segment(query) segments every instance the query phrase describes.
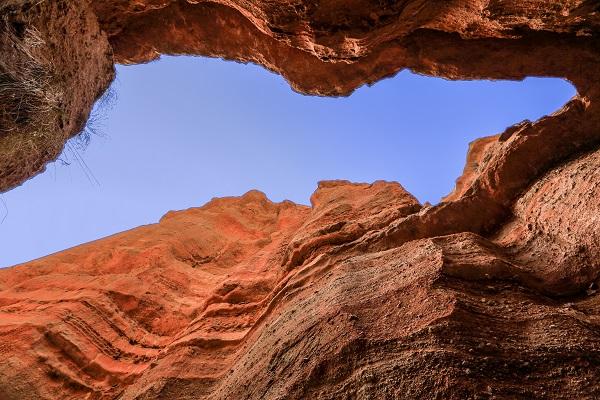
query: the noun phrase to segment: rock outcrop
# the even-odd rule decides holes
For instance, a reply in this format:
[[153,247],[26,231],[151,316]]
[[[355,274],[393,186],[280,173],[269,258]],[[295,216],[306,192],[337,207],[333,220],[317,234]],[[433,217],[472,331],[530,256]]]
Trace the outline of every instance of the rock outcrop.
[[[114,75],[112,63],[146,63],[164,54],[191,54],[257,63],[285,77],[293,89],[303,93],[319,95],[348,95],[357,87],[391,76],[405,68],[424,74],[452,79],[522,79],[528,76],[564,77],[575,84],[580,96],[572,107],[583,108],[564,116],[568,129],[576,127],[581,119],[588,123],[591,117],[582,110],[594,105],[598,90],[600,11],[596,0],[452,0],[441,3],[423,0],[384,1],[317,1],[299,0],[280,2],[226,0],[213,1],[181,0],[113,0],[98,2],[63,0],[5,0],[0,6],[0,87],[3,112],[0,121],[0,192],[8,190],[43,170],[44,165],[57,157],[65,141],[81,132],[94,102],[107,88]],[[28,90],[13,91],[10,87],[15,81]],[[17,111],[24,100],[32,105],[25,112]]]
[[[421,221],[435,218],[437,207],[423,207],[396,183],[353,184],[345,181],[322,182],[312,198],[312,208],[287,202],[274,204],[258,191],[237,198],[216,199],[200,208],[168,213],[158,224],[145,226],[0,272],[0,334],[1,338],[0,397],[8,399],[200,399],[246,399],[489,398],[592,399],[600,396],[600,295],[595,294],[600,276],[598,221],[600,205],[600,150],[581,155],[545,174],[513,204],[511,217],[489,236],[470,232],[424,234]],[[387,232],[401,221],[412,236],[395,243]]]
[[[157,0],[88,2],[11,0],[0,5],[0,84],[2,113],[0,120],[0,191],[11,188],[36,173],[59,152],[63,142],[81,130],[93,103],[113,79],[112,63],[145,63],[163,54],[194,54],[258,63],[284,76],[298,92],[322,95],[346,95],[359,86],[391,75],[403,68],[452,79],[520,79],[530,75],[564,77],[576,85],[579,94],[557,112],[538,121],[517,123],[501,134],[474,142],[455,190],[436,206],[423,205],[396,183],[353,184],[345,181],[321,182],[308,207],[286,202],[275,204],[256,191],[238,198],[216,199],[200,208],[168,213],[158,224],[145,226],[0,272],[0,399],[440,399],[494,398],[511,399],[600,399],[600,109],[600,8],[595,0],[479,0],[371,2],[364,1],[212,2]],[[42,84],[26,92],[14,92],[20,82],[30,82],[33,76]],[[28,114],[17,113],[12,98],[26,98]]]
[[87,2],[44,0],[40,1],[4,0],[0,3],[0,193],[10,189],[44,170],[47,163],[56,159],[62,151],[66,141],[83,130],[94,102],[107,88],[113,78],[112,50]]

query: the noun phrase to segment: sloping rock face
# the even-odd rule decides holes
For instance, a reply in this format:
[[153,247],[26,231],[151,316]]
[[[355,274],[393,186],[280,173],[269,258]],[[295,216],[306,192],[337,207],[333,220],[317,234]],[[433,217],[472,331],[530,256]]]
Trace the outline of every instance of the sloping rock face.
[[[600,110],[600,11],[597,1],[500,0],[406,1],[189,2],[165,0],[82,2],[53,1],[9,1],[0,5],[2,14],[0,77],[10,84],[44,71],[41,89],[23,94],[35,106],[52,98],[44,118],[15,116],[12,97],[1,97],[3,127],[0,143],[31,143],[42,120],[52,122],[57,139],[43,156],[23,149],[18,157],[2,155],[0,190],[7,190],[41,169],[66,139],[80,131],[93,102],[111,81],[113,61],[124,63],[148,62],[163,53],[204,55],[258,63],[284,76],[295,90],[310,94],[345,95],[357,87],[405,69],[448,78],[520,79],[528,75],[566,77],[578,88],[578,95],[557,112],[536,122],[524,121],[495,136],[472,142],[465,169],[454,190],[438,206],[423,205],[396,183],[353,184],[345,181],[321,182],[308,207],[286,202],[275,204],[256,191],[237,198],[216,199],[201,208],[169,213],[157,224],[146,226],[0,272],[0,399],[475,399],[600,399]],[[50,87],[71,95],[47,97]]]
[[[312,207],[271,202],[260,192],[250,192],[239,198],[216,199],[201,208],[169,213],[158,222],[0,272],[0,357],[0,399],[302,399],[489,398],[592,399],[600,397],[600,296],[595,293],[600,280],[598,218],[600,206],[600,150],[580,155],[545,174],[514,203],[511,217],[489,236],[466,232],[420,238],[419,224],[436,212],[436,207],[423,207],[397,183],[352,184],[344,181],[322,182],[312,198]],[[413,238],[393,243],[386,233],[399,220],[412,227]],[[364,250],[383,245],[387,250]]]

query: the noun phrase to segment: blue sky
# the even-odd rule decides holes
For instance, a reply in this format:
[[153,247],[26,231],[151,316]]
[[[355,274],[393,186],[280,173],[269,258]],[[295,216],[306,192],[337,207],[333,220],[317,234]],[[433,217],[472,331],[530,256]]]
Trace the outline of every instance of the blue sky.
[[117,67],[118,73],[113,89],[117,96],[112,106],[98,111],[102,136],[94,138],[83,152],[70,145],[58,162],[49,165],[45,173],[0,196],[0,267],[13,265],[141,225],[155,222],[169,210],[200,206],[213,197],[239,195],[251,189],[259,189],[276,201],[287,199],[306,204],[318,181],[326,179],[347,179],[359,182],[370,182],[381,179],[398,181],[421,200],[435,203],[451,190],[463,167],[468,143],[475,138],[502,132],[507,126],[525,119],[534,120],[559,108],[575,94],[573,87],[563,80],[530,78],[522,82],[489,81],[455,82],[415,75],[406,71],[370,87],[362,87],[349,98],[324,98],[303,96],[293,92],[282,78],[254,65],[245,65],[213,59],[182,57],[165,57],[159,61],[145,65]]

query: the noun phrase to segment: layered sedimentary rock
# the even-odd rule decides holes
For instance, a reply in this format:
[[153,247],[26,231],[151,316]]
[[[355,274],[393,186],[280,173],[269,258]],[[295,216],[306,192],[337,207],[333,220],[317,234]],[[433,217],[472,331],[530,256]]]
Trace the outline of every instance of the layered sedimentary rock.
[[[322,182],[312,198],[312,207],[270,201],[259,191],[237,198],[216,199],[200,208],[168,213],[158,224],[145,226],[0,272],[0,334],[1,338],[0,397],[8,399],[112,399],[298,399],[491,398],[592,399],[600,396],[600,297],[596,292],[600,269],[598,222],[600,203],[600,150],[583,154],[548,172],[513,203],[512,216],[491,235],[464,232],[420,238],[419,221],[435,213],[436,207],[422,206],[396,183],[353,184],[344,181]],[[385,233],[400,220],[412,227],[413,237],[393,245]],[[387,250],[364,250],[383,245]]]
[[[353,184],[345,181],[321,182],[308,207],[286,202],[275,204],[256,191],[238,198],[216,199],[200,208],[168,213],[162,221],[0,272],[0,398],[5,399],[451,399],[484,398],[596,399],[600,397],[600,121],[598,98],[600,94],[600,12],[597,1],[495,0],[418,1],[219,2],[124,0],[90,2],[44,1],[11,1],[1,4],[0,75],[9,86],[0,86],[2,110],[0,144],[35,143],[16,154],[1,152],[0,190],[7,190],[37,172],[58,153],[64,140],[80,131],[93,103],[111,81],[113,63],[147,62],[163,54],[194,54],[258,63],[284,76],[298,92],[325,95],[346,95],[359,86],[391,75],[403,68],[453,79],[519,79],[531,75],[569,78],[579,93],[559,111],[538,121],[517,123],[501,134],[472,142],[464,172],[453,191],[438,206],[423,205],[396,183]],[[22,93],[14,92],[14,83],[41,76],[43,85]],[[30,114],[15,113],[14,96],[28,99]],[[38,143],[40,136],[52,141],[54,148]],[[45,103],[43,119],[34,110]]]

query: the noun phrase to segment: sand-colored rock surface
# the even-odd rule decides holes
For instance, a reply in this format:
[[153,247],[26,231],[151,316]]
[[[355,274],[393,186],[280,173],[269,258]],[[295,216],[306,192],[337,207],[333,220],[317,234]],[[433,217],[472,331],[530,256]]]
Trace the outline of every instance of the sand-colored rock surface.
[[[147,62],[162,54],[192,54],[255,62],[283,75],[294,89],[309,94],[346,95],[359,86],[391,75],[403,68],[453,79],[519,79],[531,75],[564,77],[575,84],[579,94],[554,114],[534,122],[520,122],[499,135],[474,141],[455,189],[439,205],[421,205],[397,183],[355,184],[343,181],[321,182],[308,207],[286,202],[275,204],[256,191],[237,198],[216,199],[200,208],[168,213],[161,221],[18,266],[0,271],[0,399],[515,399],[600,399],[600,73],[600,8],[595,0],[575,0],[329,1],[187,1],[157,0],[88,2],[11,0],[0,4],[0,76],[11,90],[34,72],[43,72],[41,90],[24,92],[32,113],[15,116],[12,97],[1,97],[0,156],[0,191],[8,190],[39,171],[82,126],[92,105],[111,80],[113,63]],[[69,95],[48,98],[52,90]],[[44,103],[42,120],[34,110]],[[37,135],[41,126],[53,135]]]

